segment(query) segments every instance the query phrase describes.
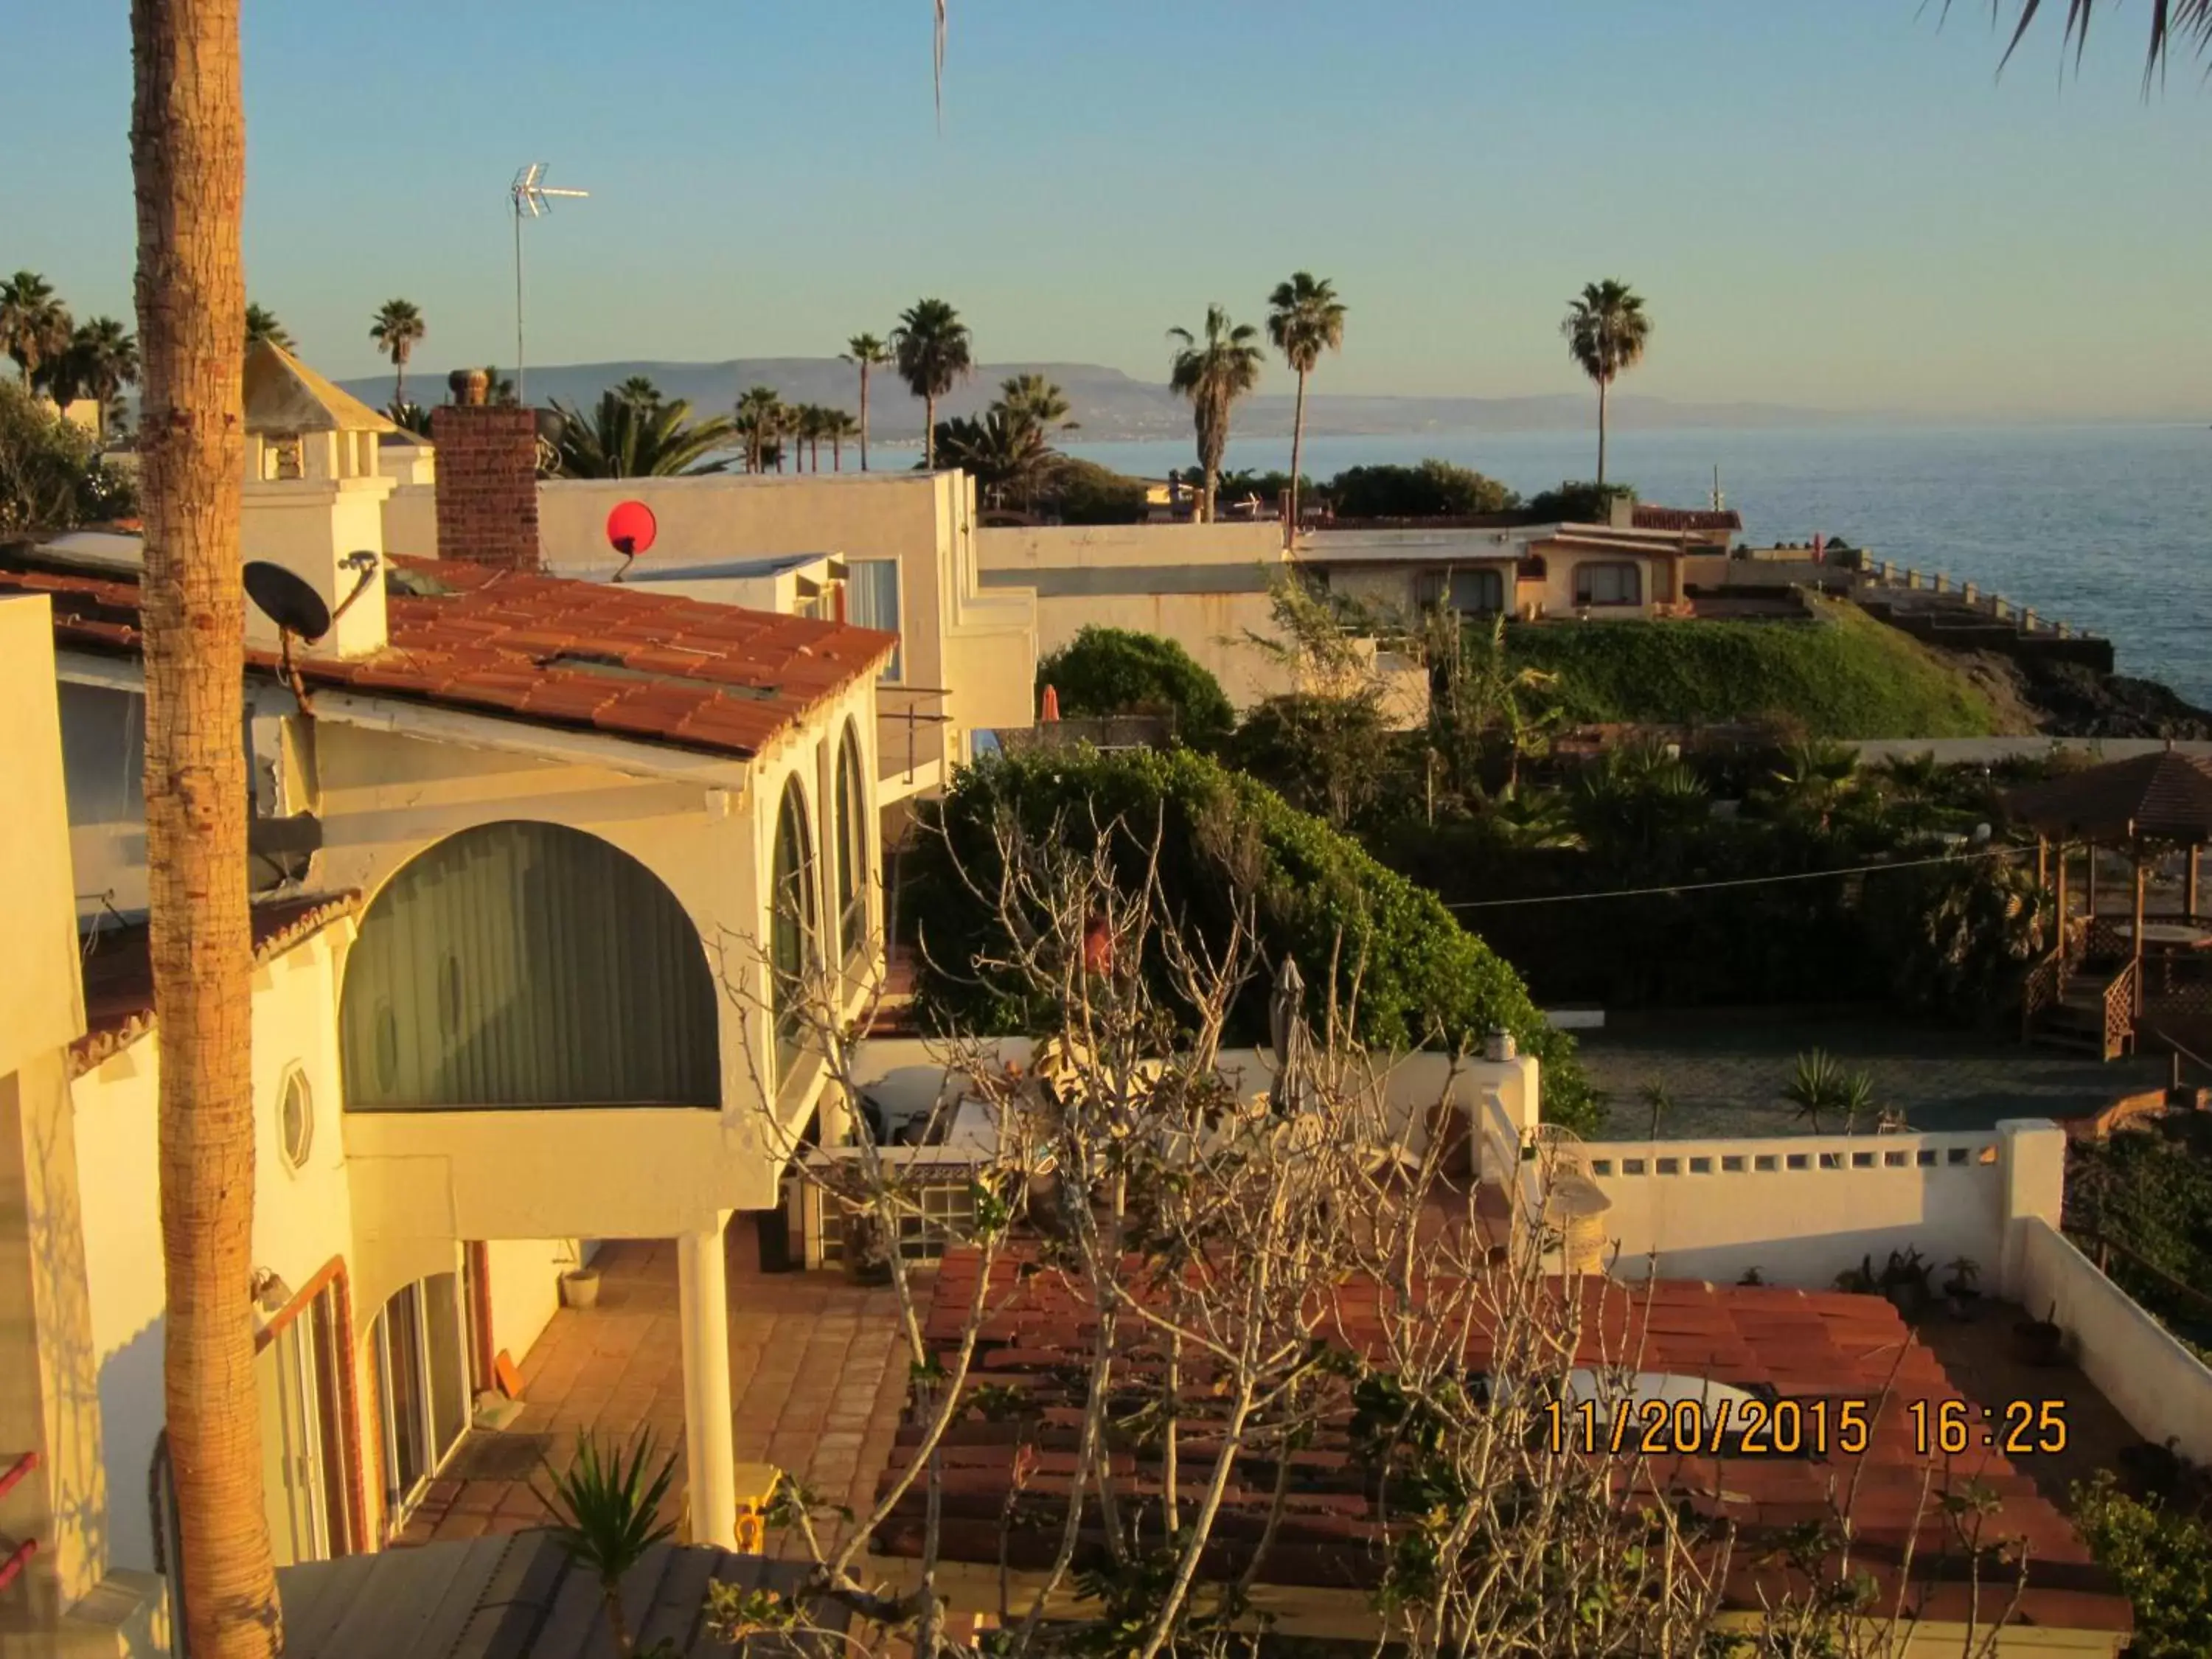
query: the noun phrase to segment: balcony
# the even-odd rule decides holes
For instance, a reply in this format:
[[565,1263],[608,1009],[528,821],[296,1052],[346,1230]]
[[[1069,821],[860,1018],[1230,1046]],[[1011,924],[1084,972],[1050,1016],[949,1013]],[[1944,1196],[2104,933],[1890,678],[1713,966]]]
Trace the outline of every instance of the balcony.
[[945,689],[885,683],[878,687],[878,763],[880,804],[886,805],[941,788],[945,779],[945,729],[951,719],[944,710]]

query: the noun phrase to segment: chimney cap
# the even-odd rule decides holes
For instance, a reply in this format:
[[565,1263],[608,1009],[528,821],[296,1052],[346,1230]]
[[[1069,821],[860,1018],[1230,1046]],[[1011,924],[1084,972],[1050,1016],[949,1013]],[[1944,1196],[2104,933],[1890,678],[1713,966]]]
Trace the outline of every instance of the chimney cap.
[[489,388],[489,376],[481,368],[456,369],[447,375],[448,386],[455,403],[462,406],[482,406],[486,403]]

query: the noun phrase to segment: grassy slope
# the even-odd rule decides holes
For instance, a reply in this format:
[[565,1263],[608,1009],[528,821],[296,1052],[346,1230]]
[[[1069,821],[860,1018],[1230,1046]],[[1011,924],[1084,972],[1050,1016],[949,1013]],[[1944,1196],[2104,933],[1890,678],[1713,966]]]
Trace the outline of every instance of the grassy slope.
[[1822,623],[1674,621],[1560,623],[1509,630],[1513,660],[1559,674],[1558,690],[1569,717],[1578,721],[1643,721],[1694,724],[1781,717],[1798,722],[1808,736],[1838,738],[1955,737],[1988,735],[2002,728],[1990,699],[1940,654],[1844,604],[1828,603]]

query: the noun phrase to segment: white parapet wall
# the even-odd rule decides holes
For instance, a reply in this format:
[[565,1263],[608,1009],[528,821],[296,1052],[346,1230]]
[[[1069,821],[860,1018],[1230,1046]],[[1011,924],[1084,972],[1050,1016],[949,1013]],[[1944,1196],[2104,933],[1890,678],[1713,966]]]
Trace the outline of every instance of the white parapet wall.
[[1590,1176],[1612,1205],[1604,1219],[1619,1273],[1734,1282],[1753,1269],[1767,1283],[1822,1288],[1870,1256],[1879,1271],[1892,1251],[1914,1249],[1938,1269],[1961,1257],[1975,1261],[1984,1289],[2011,1293],[2017,1273],[2006,1247],[2010,1224],[2029,1215],[2056,1220],[2063,1189],[2063,1132],[2046,1121],[2023,1119],[1978,1133],[1869,1134],[1591,1144],[1583,1148]]
[[2074,1361],[2146,1441],[2172,1448],[2197,1463],[2212,1462],[2212,1371],[2041,1217],[2026,1218],[2016,1226],[2021,1275],[2017,1297],[2036,1318],[2050,1318],[2064,1330]]

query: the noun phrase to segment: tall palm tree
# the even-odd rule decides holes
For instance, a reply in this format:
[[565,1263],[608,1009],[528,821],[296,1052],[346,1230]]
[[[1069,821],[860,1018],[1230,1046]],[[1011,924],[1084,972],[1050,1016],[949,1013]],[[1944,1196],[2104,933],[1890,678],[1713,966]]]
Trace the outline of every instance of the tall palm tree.
[[890,364],[894,360],[888,344],[871,333],[865,332],[850,337],[841,360],[857,366],[860,378],[859,434],[861,471],[868,471],[868,442],[871,368]]
[[21,270],[0,285],[0,348],[17,363],[21,385],[33,391],[42,382],[44,368],[58,360],[67,349],[73,331],[69,312],[41,275]]
[[845,442],[860,434],[864,429],[850,411],[841,409],[830,409],[825,411],[825,434],[831,442],[833,453],[833,471],[842,472],[842,452]]
[[1641,297],[1621,281],[1608,279],[1588,285],[1571,303],[1561,327],[1572,361],[1597,385],[1599,398],[1599,436],[1596,482],[1601,488],[1605,483],[1607,429],[1607,394],[1612,380],[1642,360],[1652,328]]
[[1171,362],[1170,390],[1188,398],[1192,404],[1198,455],[1204,480],[1198,507],[1202,522],[1213,519],[1215,489],[1228,437],[1232,404],[1256,387],[1262,360],[1257,328],[1232,323],[1222,306],[1209,305],[1201,335],[1180,327],[1170,330],[1169,337],[1178,343]]
[[1032,373],[1011,377],[1003,381],[994,407],[1012,420],[1032,425],[1041,435],[1079,429],[1080,423],[1071,418],[1072,409],[1066,394],[1059,386],[1043,375]]
[[767,447],[773,439],[779,398],[773,386],[756,386],[742,394],[737,404],[733,428],[744,440],[744,468],[749,473],[764,471]]
[[973,370],[970,331],[949,303],[934,298],[921,300],[904,312],[890,339],[897,370],[913,394],[925,401],[925,470],[935,470],[936,402]]
[[403,298],[386,301],[378,312],[369,335],[395,367],[394,404],[404,404],[404,370],[414,347],[427,333],[427,326],[416,306]]
[[269,1659],[283,1649],[282,1622],[264,1507],[252,1308],[254,1150],[246,855],[248,781],[242,748],[244,617],[240,537],[245,434],[238,351],[246,330],[240,237],[246,162],[238,0],[132,0],[134,85],[131,137],[138,232],[136,299],[144,390],[140,453],[144,544],[141,596],[147,702],[144,773],[151,973],[162,1047],[158,1086],[159,1200],[165,1274],[165,1423],[175,1475],[184,1632],[195,1659]]
[[55,362],[49,374],[49,384],[57,403],[64,406],[82,397],[92,398],[99,404],[98,431],[105,438],[108,410],[125,386],[137,383],[140,364],[137,341],[120,320],[103,315],[76,328],[68,347]]
[[265,338],[287,351],[295,350],[295,340],[274,313],[258,304],[250,304],[246,308],[245,339],[247,348]]
[[707,461],[705,458],[729,447],[737,434],[732,419],[719,416],[692,422],[689,401],[677,399],[644,408],[616,391],[607,391],[588,416],[555,400],[552,406],[563,422],[557,447],[561,475],[576,478],[603,478],[713,473],[726,470],[726,460]]
[[1297,522],[1297,485],[1301,472],[1304,415],[1308,379],[1323,353],[1340,349],[1346,310],[1328,279],[1317,279],[1310,273],[1300,270],[1273,290],[1267,327],[1270,340],[1297,376],[1291,473],[1289,533],[1294,533]]

